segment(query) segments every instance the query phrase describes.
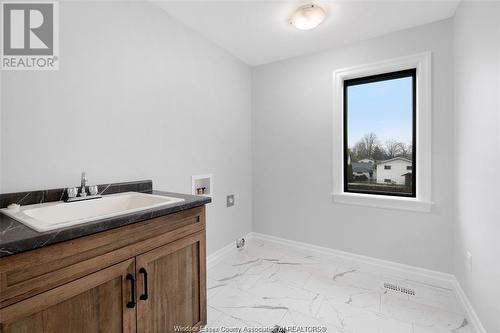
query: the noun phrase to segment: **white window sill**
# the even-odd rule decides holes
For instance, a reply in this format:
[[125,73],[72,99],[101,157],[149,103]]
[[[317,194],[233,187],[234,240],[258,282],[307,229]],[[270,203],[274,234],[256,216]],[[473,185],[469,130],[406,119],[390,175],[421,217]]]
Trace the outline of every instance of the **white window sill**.
[[403,210],[421,212],[430,212],[433,204],[433,202],[421,200],[416,198],[411,198],[368,194],[348,193],[332,193],[333,200],[335,203],[356,205],[397,210]]

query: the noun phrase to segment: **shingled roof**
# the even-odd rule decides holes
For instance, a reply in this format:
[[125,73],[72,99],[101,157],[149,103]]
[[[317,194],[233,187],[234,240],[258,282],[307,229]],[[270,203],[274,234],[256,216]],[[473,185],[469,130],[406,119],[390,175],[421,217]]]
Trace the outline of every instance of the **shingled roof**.
[[375,168],[375,164],[371,163],[365,163],[353,162],[352,164],[352,168],[353,172],[373,172],[374,168]]

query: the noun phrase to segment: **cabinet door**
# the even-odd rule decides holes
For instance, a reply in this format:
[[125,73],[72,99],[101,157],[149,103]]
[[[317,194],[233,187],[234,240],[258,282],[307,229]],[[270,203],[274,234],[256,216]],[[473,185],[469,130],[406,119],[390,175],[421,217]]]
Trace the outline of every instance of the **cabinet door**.
[[63,332],[80,333],[119,333],[123,332],[132,333],[136,331],[136,309],[130,301],[132,296],[132,285],[135,272],[134,259],[130,259],[79,279],[50,290],[4,308],[0,310],[0,333],[59,333]]
[[136,262],[138,293],[138,300],[137,309],[138,313],[137,330],[141,333],[166,333],[179,332],[174,327],[199,327],[206,324],[206,268],[205,245],[205,231],[202,231],[136,257]]

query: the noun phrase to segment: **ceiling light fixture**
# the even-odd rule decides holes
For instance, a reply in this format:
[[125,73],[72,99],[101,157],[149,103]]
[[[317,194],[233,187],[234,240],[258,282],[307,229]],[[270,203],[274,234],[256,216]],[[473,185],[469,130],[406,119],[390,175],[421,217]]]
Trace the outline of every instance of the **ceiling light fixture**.
[[290,24],[301,30],[309,30],[314,28],[318,26],[325,18],[326,14],[324,10],[320,7],[314,4],[310,4],[298,8],[293,14],[290,19]]

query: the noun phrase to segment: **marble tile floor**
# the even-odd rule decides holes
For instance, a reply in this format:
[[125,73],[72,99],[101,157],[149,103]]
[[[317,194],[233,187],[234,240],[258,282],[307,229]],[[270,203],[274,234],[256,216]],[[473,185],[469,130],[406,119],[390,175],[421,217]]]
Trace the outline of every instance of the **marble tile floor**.
[[[205,331],[217,332],[259,329],[278,326],[288,328],[288,332],[315,332],[414,333],[474,333],[473,329],[466,317],[453,290],[416,281],[407,276],[392,275],[379,269],[335,257],[313,253],[272,242],[250,239],[244,249],[231,252],[208,271],[208,323]],[[384,281],[416,290],[414,296],[384,289]]]

